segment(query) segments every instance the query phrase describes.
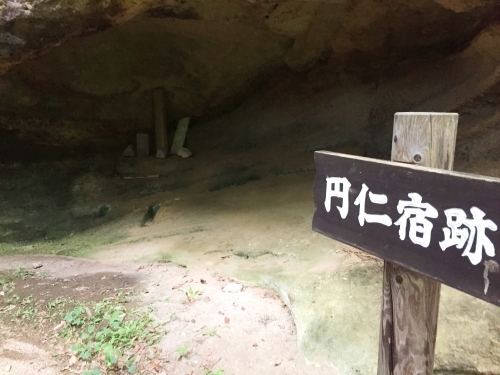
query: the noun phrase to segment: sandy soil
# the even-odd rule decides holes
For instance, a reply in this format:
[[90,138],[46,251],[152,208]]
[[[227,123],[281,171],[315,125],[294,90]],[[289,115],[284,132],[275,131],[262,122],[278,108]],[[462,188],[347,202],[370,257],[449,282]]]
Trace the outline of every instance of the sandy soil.
[[[31,269],[33,263],[41,262],[42,266],[36,274],[16,283],[16,290],[21,298],[34,294],[44,297],[44,301],[63,296],[70,296],[78,300],[94,300],[115,295],[122,288],[132,288],[137,293],[133,303],[154,308],[154,318],[166,324],[168,332],[158,345],[160,354],[158,362],[161,366],[154,373],[177,374],[202,374],[206,369],[225,370],[224,374],[332,374],[327,368],[317,368],[307,364],[297,347],[294,321],[287,307],[273,291],[233,280],[209,270],[193,270],[170,264],[152,264],[108,263],[64,257],[42,256],[9,256],[1,258],[0,276],[19,268]],[[20,327],[13,327],[4,319],[1,324],[3,333],[0,337],[0,373],[23,374],[29,373],[56,374],[75,372],[79,366],[68,367],[69,354],[60,354],[63,341],[54,341],[50,339],[54,326],[31,327],[27,324]],[[189,348],[187,355],[178,360],[175,355],[175,349],[187,343]],[[184,293],[189,288],[201,292],[189,303]],[[229,292],[223,289],[229,285],[241,285],[241,291]]]

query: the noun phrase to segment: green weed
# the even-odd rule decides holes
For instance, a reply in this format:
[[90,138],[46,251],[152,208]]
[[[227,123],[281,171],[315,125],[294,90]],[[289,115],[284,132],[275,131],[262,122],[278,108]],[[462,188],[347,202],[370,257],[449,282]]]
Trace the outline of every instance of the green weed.
[[203,372],[203,375],[223,375],[225,371],[223,370],[219,370],[215,372],[209,369]]
[[190,286],[189,290],[185,291],[179,289],[180,292],[184,293],[188,301],[189,302],[193,302],[198,295],[200,295],[200,291],[198,290],[193,290]]
[[212,337],[215,336],[220,337],[217,332],[217,327],[213,326],[215,327],[203,327],[201,330],[202,335],[204,336],[208,336]]
[[178,360],[187,355],[189,351],[189,345],[190,344],[186,343],[185,344],[175,349],[175,353]]
[[17,268],[15,272],[14,271],[14,276],[23,279],[21,280],[26,280],[27,278],[32,277],[36,274],[34,271],[25,269],[23,268]]
[[137,357],[132,350],[136,345],[152,346],[158,343],[164,333],[159,325],[154,322],[147,312],[131,311],[129,314],[124,306],[115,304],[106,299],[96,304],[92,310],[87,307],[80,306],[67,313],[64,319],[66,323],[61,335],[77,342],[71,347],[78,359],[89,362],[100,358],[105,367],[111,370],[121,370],[125,369],[130,373],[135,373]]

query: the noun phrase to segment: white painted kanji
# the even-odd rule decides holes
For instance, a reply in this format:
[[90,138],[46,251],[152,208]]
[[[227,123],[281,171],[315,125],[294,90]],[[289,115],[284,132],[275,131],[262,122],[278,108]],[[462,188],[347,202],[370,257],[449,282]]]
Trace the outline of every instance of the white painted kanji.
[[349,190],[351,186],[350,182],[344,176],[343,178],[337,177],[326,177],[326,192],[324,205],[327,212],[330,212],[331,208],[331,198],[336,197],[342,199],[342,206],[337,206],[341,217],[345,219],[348,213],[349,207]]
[[[439,243],[443,251],[452,246],[461,249],[467,244],[461,256],[467,256],[473,265],[477,265],[482,261],[483,249],[488,256],[495,257],[495,248],[492,242],[486,235],[486,229],[494,231],[498,229],[497,225],[492,221],[488,219],[484,220],[486,214],[476,206],[470,209],[472,215],[472,219],[467,218],[467,214],[464,210],[457,208],[448,209],[444,211],[447,219],[447,228],[443,228],[444,235],[445,239]],[[471,251],[474,241],[475,243],[474,251]]]
[[438,211],[431,205],[427,203],[422,203],[422,197],[417,193],[408,193],[410,201],[399,200],[397,207],[398,212],[403,215],[393,224],[400,227],[399,230],[399,237],[401,240],[405,240],[407,231],[407,225],[409,221],[409,237],[412,242],[424,247],[428,247],[430,243],[433,225],[427,218],[438,218]]
[[375,194],[370,191],[366,184],[363,183],[362,188],[358,196],[353,204],[359,206],[359,210],[358,219],[360,226],[364,226],[365,221],[369,223],[377,223],[382,224],[386,226],[391,226],[392,222],[391,218],[387,215],[367,214],[365,209],[367,192],[369,197],[370,202],[377,204],[386,204],[388,200],[386,195],[382,194]]

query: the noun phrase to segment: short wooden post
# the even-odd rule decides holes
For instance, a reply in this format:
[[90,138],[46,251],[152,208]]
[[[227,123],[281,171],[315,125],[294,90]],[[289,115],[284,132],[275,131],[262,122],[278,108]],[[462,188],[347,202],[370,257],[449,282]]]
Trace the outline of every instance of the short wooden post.
[[146,157],[150,156],[150,134],[146,134],[140,133],[141,134],[136,134],[136,144],[137,156],[140,157]]
[[154,90],[154,108],[155,130],[156,158],[165,158],[167,155],[168,143],[167,136],[167,132],[165,120],[164,99],[164,92],[163,88],[158,88]]
[[[379,348],[378,375],[432,375],[433,369],[440,291],[440,284],[422,275],[386,261],[384,267],[383,293]],[[391,160],[395,161],[442,169],[452,170],[458,121],[458,114],[452,113],[395,113]]]
[[180,149],[185,146],[187,134],[188,129],[190,121],[190,117],[186,117],[179,120],[177,126],[171,149],[171,154],[177,154]]

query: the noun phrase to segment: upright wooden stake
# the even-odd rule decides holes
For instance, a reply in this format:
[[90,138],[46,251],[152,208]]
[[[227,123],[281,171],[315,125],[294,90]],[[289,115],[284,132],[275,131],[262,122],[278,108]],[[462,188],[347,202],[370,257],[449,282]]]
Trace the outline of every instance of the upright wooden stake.
[[[378,375],[432,375],[433,371],[440,289],[440,284],[424,276],[392,263],[385,262],[384,267],[383,293],[378,366]],[[429,167],[452,170],[453,166],[456,136],[458,121],[458,114],[450,113],[395,113],[391,161],[416,164]]]
[[173,140],[171,150],[171,154],[177,154],[177,153],[180,149],[181,148],[185,146],[187,135],[187,133],[190,121],[190,117],[186,117],[179,120],[177,126],[176,132]]
[[168,143],[167,136],[167,132],[165,120],[164,99],[164,92],[163,88],[158,88],[154,90],[154,107],[155,129],[155,133],[156,155],[157,158],[165,158],[167,155]]

